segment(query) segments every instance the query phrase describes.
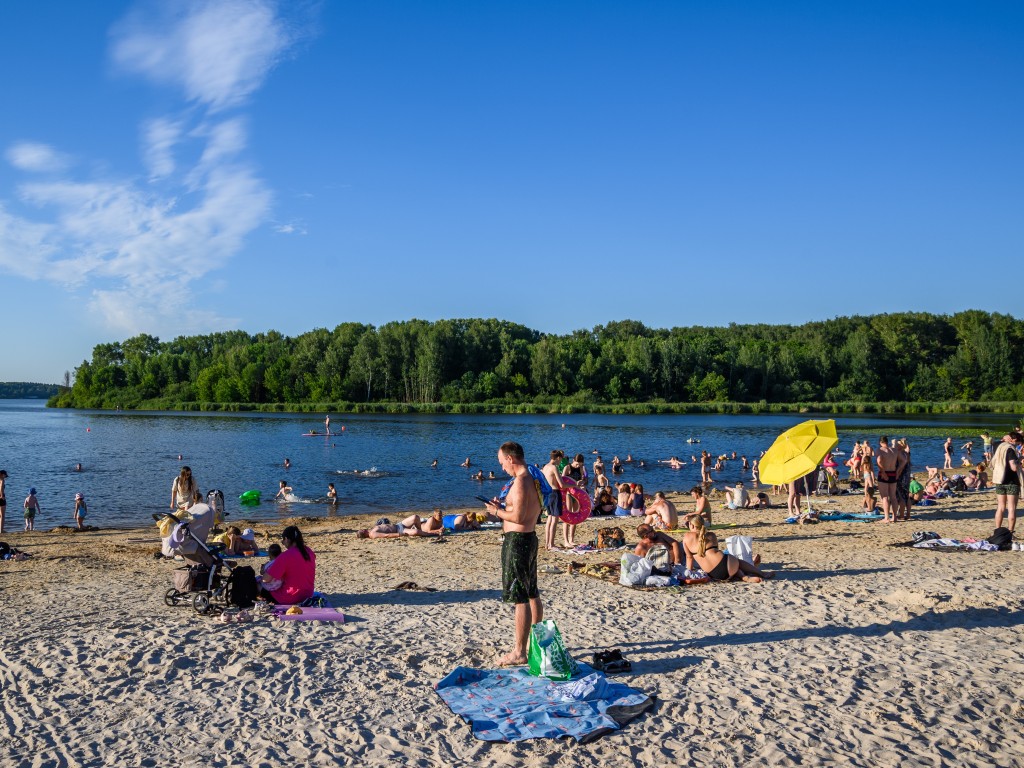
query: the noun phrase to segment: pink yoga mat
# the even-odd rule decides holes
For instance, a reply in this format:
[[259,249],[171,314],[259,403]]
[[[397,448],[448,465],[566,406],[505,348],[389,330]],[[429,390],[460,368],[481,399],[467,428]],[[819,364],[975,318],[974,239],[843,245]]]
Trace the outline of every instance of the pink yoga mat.
[[318,607],[302,608],[303,614],[286,615],[287,606],[279,606],[280,610],[275,612],[275,617],[280,620],[285,621],[318,621],[341,622],[345,622],[345,616],[342,612],[330,607]]

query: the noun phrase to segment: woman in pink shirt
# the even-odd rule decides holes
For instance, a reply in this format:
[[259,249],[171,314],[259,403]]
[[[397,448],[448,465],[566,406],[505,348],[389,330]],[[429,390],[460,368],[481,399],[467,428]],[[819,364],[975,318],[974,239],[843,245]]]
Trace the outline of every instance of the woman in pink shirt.
[[282,533],[282,542],[285,549],[267,568],[263,580],[261,595],[277,604],[294,605],[312,597],[314,590],[315,568],[315,553],[304,544],[302,535],[297,526],[287,526]]

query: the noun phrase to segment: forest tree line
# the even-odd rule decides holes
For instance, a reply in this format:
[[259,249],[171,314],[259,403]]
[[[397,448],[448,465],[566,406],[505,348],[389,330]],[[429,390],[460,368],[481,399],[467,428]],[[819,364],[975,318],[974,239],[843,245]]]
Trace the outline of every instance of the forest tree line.
[[0,399],[37,399],[50,398],[58,393],[59,385],[30,382],[0,382]]
[[485,403],[556,403],[580,407],[635,403],[759,403],[930,401],[1024,401],[1024,322],[1008,315],[972,310],[949,315],[906,313],[844,317],[796,326],[763,324],[653,329],[634,321],[619,321],[564,335],[545,334],[518,324],[495,319],[409,320],[374,326],[350,322],[289,337],[274,331],[254,334],[238,331],[179,337],[167,343],[147,334],[100,345],[74,371],[73,384],[51,399],[51,406],[93,408],[185,408],[204,403],[282,404],[393,403],[422,404]]

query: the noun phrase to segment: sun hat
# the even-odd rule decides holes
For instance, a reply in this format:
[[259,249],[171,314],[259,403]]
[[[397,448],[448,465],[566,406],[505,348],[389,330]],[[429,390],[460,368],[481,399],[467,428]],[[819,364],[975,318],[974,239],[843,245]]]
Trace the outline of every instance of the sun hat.
[[255,533],[253,529],[247,528],[242,532],[241,537],[249,541],[255,541]]
[[75,500],[81,500],[84,498],[82,494],[83,493],[76,493],[75,496]]

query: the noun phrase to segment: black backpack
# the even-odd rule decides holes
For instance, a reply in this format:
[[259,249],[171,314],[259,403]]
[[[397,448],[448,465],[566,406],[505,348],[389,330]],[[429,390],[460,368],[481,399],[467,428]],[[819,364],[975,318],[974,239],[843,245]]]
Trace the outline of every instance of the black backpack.
[[230,578],[230,586],[228,592],[228,602],[232,605],[242,608],[249,608],[253,606],[259,593],[259,588],[254,569],[249,566],[240,566],[233,569]]
[[989,543],[997,546],[1001,550],[1009,550],[1012,548],[1013,534],[1010,530],[1004,527],[995,528],[994,534],[988,540]]

